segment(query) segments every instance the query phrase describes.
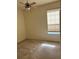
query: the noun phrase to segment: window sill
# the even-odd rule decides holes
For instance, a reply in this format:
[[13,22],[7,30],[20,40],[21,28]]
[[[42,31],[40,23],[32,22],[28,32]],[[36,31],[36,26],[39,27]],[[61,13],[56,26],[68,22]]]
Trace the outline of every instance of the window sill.
[[60,34],[60,32],[48,32],[48,34]]

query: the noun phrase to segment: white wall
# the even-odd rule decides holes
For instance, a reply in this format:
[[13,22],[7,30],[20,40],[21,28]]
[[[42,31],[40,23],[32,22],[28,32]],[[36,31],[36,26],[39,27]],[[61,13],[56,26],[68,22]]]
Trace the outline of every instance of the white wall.
[[25,24],[24,21],[25,23],[24,18],[24,14],[23,9],[22,11],[19,7],[17,10],[17,42],[21,42],[22,40],[26,39],[26,33]]
[[38,7],[34,8],[32,8],[31,12],[25,12],[26,21],[26,25],[27,31],[26,29],[27,33],[27,39],[31,39],[44,40],[56,41],[60,41],[60,35],[48,35],[47,24],[47,10],[56,9],[54,8],[59,8],[60,7],[60,3],[59,2],[55,2],[55,3],[48,4],[46,5],[42,5]]

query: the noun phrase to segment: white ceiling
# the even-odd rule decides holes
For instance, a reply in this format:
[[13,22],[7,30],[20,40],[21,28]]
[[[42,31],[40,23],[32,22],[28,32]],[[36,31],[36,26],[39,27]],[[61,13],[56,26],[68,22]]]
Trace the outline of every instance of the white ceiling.
[[[57,0],[28,0],[30,2],[28,3],[36,2],[35,6],[46,4],[52,2],[59,1]],[[25,3],[27,0],[18,0],[18,5],[19,3],[20,2],[21,2]]]

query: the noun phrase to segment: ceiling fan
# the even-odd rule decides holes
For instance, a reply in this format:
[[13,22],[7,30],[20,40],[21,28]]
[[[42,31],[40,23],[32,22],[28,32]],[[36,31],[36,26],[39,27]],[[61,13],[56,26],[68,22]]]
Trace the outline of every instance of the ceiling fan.
[[20,2],[19,3],[25,6],[23,7],[28,10],[31,10],[29,9],[33,6],[32,5],[36,4],[36,2],[29,3],[28,0],[27,1],[26,3]]

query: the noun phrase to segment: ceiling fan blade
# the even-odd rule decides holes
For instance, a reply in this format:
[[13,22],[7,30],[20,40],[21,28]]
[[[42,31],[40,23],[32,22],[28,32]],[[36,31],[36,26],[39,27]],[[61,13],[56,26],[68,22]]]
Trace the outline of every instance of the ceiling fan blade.
[[35,2],[34,2],[29,5],[33,5],[37,3]]
[[23,2],[19,2],[20,4],[25,5]]

